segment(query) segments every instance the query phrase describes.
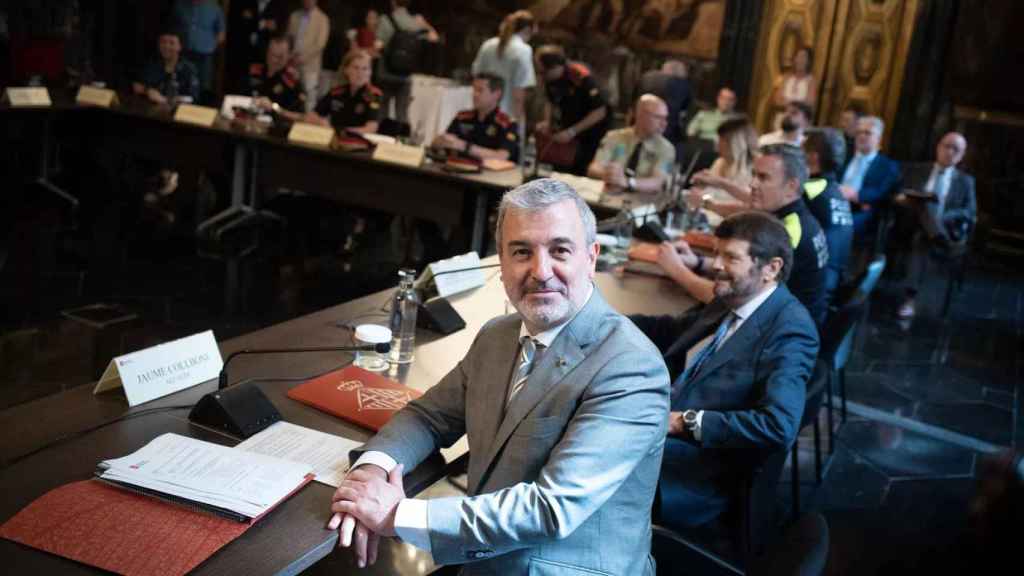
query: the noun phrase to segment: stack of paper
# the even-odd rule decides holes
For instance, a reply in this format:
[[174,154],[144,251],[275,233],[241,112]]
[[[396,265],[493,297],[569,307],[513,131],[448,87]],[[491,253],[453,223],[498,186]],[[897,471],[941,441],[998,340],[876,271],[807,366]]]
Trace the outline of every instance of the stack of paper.
[[191,438],[169,433],[158,437],[131,455],[102,462],[97,471],[98,478],[116,485],[176,503],[204,510],[241,521],[247,521],[260,517],[306,482],[312,471],[309,465],[255,453],[241,451]]

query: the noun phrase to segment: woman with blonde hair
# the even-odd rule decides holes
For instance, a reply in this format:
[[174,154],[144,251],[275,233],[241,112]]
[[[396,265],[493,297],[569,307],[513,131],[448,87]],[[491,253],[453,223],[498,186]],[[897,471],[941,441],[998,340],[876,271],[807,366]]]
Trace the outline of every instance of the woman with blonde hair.
[[[757,151],[757,134],[750,120],[745,116],[736,116],[722,123],[718,130],[718,157],[710,168],[696,173],[693,177],[693,182],[703,188],[698,192],[702,195],[711,194],[710,207],[724,216],[732,212],[728,207],[744,208],[750,204],[750,184],[753,178],[752,173],[753,162]],[[730,202],[729,195],[740,203]]]
[[472,74],[491,73],[504,79],[506,90],[498,107],[524,127],[525,113],[526,90],[535,86],[535,76],[533,64],[533,52],[529,42],[536,30],[536,23],[532,13],[526,10],[519,10],[506,16],[499,27],[499,35],[489,39],[481,45],[472,66]]
[[348,130],[363,133],[373,133],[377,131],[381,114],[382,91],[371,83],[372,57],[368,51],[356,48],[346,54],[340,66],[338,76],[342,79],[341,83],[332,88],[317,104],[314,111],[308,114],[307,121],[326,126],[333,126],[336,131]]

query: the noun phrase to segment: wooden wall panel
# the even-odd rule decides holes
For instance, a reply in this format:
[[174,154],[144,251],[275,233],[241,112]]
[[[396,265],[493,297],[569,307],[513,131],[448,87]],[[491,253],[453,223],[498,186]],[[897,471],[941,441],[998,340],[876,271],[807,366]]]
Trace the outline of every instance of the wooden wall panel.
[[790,68],[793,54],[800,45],[811,45],[815,51],[814,73],[818,81],[818,100],[816,108],[816,123],[835,124],[842,110],[850,103],[855,103],[868,112],[880,116],[891,126],[898,108],[907,53],[913,31],[919,0],[770,0],[763,20],[757,53],[762,62],[756,72],[750,110],[759,129],[768,130],[772,115],[770,100],[773,88]]

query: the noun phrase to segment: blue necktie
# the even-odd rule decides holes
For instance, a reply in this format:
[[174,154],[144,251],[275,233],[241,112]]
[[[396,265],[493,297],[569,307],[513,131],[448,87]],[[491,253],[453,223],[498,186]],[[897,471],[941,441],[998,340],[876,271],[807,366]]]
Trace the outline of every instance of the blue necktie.
[[709,343],[695,354],[690,363],[679,377],[673,383],[673,388],[678,388],[696,376],[702,366],[712,355],[719,345],[724,339],[732,323],[736,318],[735,312],[729,312],[723,320]]

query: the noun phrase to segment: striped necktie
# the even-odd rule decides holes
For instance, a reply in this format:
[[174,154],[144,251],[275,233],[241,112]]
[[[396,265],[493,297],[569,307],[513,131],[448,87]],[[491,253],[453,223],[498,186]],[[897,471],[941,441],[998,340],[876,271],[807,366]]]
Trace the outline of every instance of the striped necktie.
[[[517,367],[508,399],[509,403],[523,387],[531,372],[538,347],[538,343],[530,336],[522,336],[520,339],[520,346],[519,363]],[[544,346],[540,345],[541,349]]]
[[709,359],[724,339],[728,332],[731,325],[737,317],[734,312],[729,312],[725,317],[716,331],[711,341],[694,355],[690,363],[673,384],[673,388],[677,388],[695,378],[703,364]]

